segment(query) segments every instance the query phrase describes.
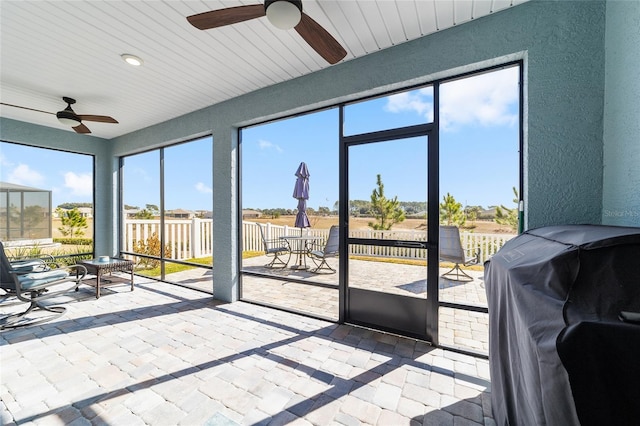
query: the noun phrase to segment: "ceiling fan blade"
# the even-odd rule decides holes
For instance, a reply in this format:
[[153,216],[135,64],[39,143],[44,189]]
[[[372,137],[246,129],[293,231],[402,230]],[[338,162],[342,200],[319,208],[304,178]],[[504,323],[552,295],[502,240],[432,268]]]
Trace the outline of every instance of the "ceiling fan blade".
[[266,15],[263,3],[254,5],[249,5],[233,7],[205,12],[187,17],[187,20],[195,27],[201,30],[205,30],[237,23],[264,16]]
[[0,102],[0,105],[4,105],[6,106],[18,108],[32,111],[55,115],[55,113],[41,110],[30,108],[22,106],[16,105]]
[[89,121],[107,123],[112,123],[116,124],[119,122],[113,118],[109,116],[95,115],[77,115],[77,117],[84,121]]
[[89,133],[91,133],[90,129],[83,124],[82,123],[77,126],[73,127],[76,133],[84,134]]
[[347,52],[333,36],[314,20],[303,12],[300,23],[294,28],[300,35],[316,52],[328,62],[333,65],[341,60],[345,57]]

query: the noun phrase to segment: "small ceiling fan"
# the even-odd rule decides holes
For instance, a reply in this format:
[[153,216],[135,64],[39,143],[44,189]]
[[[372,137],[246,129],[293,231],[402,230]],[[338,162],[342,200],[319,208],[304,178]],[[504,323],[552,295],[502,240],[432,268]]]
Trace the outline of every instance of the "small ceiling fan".
[[67,107],[63,110],[59,111],[56,113],[30,108],[22,106],[4,103],[0,103],[2,105],[50,114],[55,114],[59,121],[64,125],[71,126],[75,132],[82,134],[91,133],[88,127],[83,124],[82,121],[89,121],[105,123],[112,123],[116,124],[119,122],[113,118],[108,116],[96,115],[76,114],[70,106],[76,103],[75,99],[68,97],[62,97],[63,101],[67,103]]
[[216,28],[266,16],[271,23],[278,28],[287,30],[294,28],[303,39],[323,58],[332,65],[346,57],[346,51],[334,37],[318,23],[302,11],[302,0],[265,0],[263,4],[239,6],[205,12],[187,17],[188,21],[195,27],[201,30]]

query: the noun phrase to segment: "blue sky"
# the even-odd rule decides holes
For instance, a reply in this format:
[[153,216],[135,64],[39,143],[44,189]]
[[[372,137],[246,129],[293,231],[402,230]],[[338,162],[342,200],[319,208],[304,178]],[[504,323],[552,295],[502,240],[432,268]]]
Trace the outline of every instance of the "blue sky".
[[[501,204],[512,208],[513,186],[518,187],[518,94],[518,67],[442,84],[441,88],[440,179],[440,200],[448,192],[465,205],[480,205],[484,207]],[[338,199],[338,109],[334,109],[249,128],[243,131],[242,140],[243,169],[242,174],[243,208],[296,208],[296,202],[292,197],[296,169],[302,160],[306,162],[310,172],[310,195],[308,206],[316,208],[323,206],[331,208]],[[397,196],[401,201],[426,201],[426,140],[407,140],[354,147],[350,152],[349,198],[367,200],[376,186],[376,174],[381,174],[387,197]],[[427,122],[433,119],[433,94],[430,87],[365,102],[348,108],[345,114],[345,134],[353,134]]]
[[[446,83],[441,86],[440,181],[441,196],[448,192],[465,205],[512,205],[512,187],[518,185],[518,71],[516,67]],[[310,173],[310,198],[307,205],[316,209],[321,206],[332,208],[338,197],[338,109],[332,109],[245,129],[242,134],[242,195],[244,208],[295,208],[297,203],[292,196],[296,171],[301,161],[307,162]],[[426,139],[389,142],[352,148],[350,152],[350,198],[368,200],[376,184],[376,174],[381,173],[387,197],[397,196],[401,201],[426,201]],[[91,175],[93,159],[88,156],[0,143],[0,180],[53,191],[53,207],[64,202],[91,202],[93,186]],[[212,188],[211,157],[211,138],[167,148],[165,154],[166,209],[211,209]],[[365,102],[348,108],[345,115],[345,130],[349,134],[427,122],[433,118],[433,97],[431,89],[426,88]],[[159,204],[157,151],[128,158],[125,163],[125,203],[142,207],[146,204]]]
[[[164,148],[165,209],[170,210],[176,209],[195,210],[212,210],[212,173],[211,169],[212,153],[212,137],[207,137],[197,140]],[[160,184],[159,151],[155,150],[145,153],[126,157],[124,164],[124,201],[126,205],[144,208],[148,204],[160,205]]]
[[92,202],[93,184],[93,157],[88,155],[73,154],[59,151],[44,149],[35,149],[31,147],[6,143],[0,143],[0,181],[53,191],[53,205],[54,209],[58,204],[65,202]]

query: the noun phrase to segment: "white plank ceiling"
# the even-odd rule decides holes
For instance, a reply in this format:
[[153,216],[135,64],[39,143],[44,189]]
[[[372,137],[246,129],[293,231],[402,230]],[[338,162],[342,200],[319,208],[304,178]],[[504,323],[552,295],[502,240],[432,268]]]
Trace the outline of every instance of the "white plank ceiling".
[[[85,122],[95,136],[111,138],[149,126],[267,86],[308,74],[330,66],[309,47],[294,30],[284,31],[271,26],[265,17],[202,32],[185,21],[187,16],[210,10],[259,3],[251,0],[137,1],[102,0],[86,1],[18,1],[0,0],[0,102],[54,113],[66,107],[62,95],[78,99],[74,109],[77,114],[109,115],[117,119],[119,124]],[[303,0],[304,11],[332,34],[347,50],[347,61],[523,3],[527,0]],[[74,131],[58,123],[54,115],[1,105],[0,116],[36,124]],[[143,67],[133,68],[119,58],[126,53],[137,55],[145,61]]]

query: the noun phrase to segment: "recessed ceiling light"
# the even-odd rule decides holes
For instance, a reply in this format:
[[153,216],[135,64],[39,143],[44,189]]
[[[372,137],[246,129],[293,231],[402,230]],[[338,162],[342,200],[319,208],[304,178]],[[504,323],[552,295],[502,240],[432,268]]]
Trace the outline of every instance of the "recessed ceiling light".
[[140,58],[134,55],[128,54],[122,54],[121,57],[125,62],[133,66],[140,66],[143,64],[143,60]]

